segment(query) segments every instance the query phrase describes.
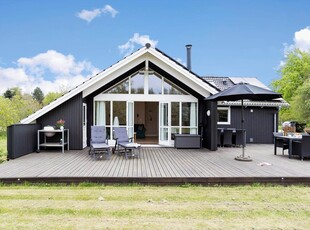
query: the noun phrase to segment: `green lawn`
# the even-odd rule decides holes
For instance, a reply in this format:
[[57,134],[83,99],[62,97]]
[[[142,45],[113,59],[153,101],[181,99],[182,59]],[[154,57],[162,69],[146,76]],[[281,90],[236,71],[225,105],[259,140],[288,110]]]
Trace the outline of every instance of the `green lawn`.
[[0,133],[0,163],[3,163],[1,162],[6,161],[7,157],[7,139],[6,135]]
[[259,186],[213,187],[185,186],[181,187],[173,186],[162,187],[148,186],[105,186],[84,184],[79,186],[45,185],[36,186],[32,185],[0,185],[0,221],[2,229],[100,229],[104,228],[115,229],[310,229],[310,187],[294,186],[287,187],[273,186]]

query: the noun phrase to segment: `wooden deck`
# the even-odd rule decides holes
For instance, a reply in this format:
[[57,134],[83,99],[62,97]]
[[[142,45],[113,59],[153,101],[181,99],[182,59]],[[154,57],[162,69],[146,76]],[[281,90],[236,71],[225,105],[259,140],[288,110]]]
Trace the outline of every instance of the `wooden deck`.
[[[273,183],[286,184],[299,183],[310,184],[310,158],[300,162],[299,158],[288,159],[288,155],[273,155],[273,145],[261,145],[254,144],[246,146],[246,154],[253,158],[253,162],[242,162],[234,160],[234,157],[241,154],[241,148],[221,148],[217,151],[212,152],[205,149],[185,149],[146,147],[141,148],[140,158],[131,158],[127,160],[124,157],[113,154],[110,160],[102,160],[94,161],[88,154],[87,148],[82,151],[66,151],[64,154],[59,151],[34,153],[0,164],[0,181],[8,183],[16,183],[25,181],[36,182],[52,182],[75,183],[86,181],[104,183],[135,183],[158,184],[177,184],[188,183],[211,184],[237,184],[260,183]],[[264,162],[270,163],[271,165],[259,166]]]

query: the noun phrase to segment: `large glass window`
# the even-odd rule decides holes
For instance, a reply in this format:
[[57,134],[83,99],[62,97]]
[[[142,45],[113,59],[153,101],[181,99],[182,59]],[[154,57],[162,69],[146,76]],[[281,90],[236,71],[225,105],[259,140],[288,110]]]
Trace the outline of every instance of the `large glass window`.
[[180,125],[180,121],[179,117],[180,113],[180,103],[178,102],[171,102],[171,126],[178,126]]
[[196,110],[197,112],[196,106],[197,104],[193,102],[182,102],[182,126],[196,126],[197,124],[197,115]]
[[157,76],[158,75],[152,74],[151,73],[148,77],[149,93],[150,94],[162,94],[162,78]]
[[131,77],[131,94],[144,94],[144,75],[138,73],[138,74]]
[[182,133],[198,134],[197,133],[197,103],[193,102],[182,102]]
[[110,125],[111,123],[111,111],[110,107],[111,109],[111,105],[110,101],[106,101],[108,102],[105,102],[106,114],[106,125]]
[[[110,89],[109,89],[103,93],[118,94],[143,94],[147,92],[144,92],[145,87],[148,88],[148,94],[153,94],[176,95],[189,95],[186,92],[174,84],[158,74],[157,74],[152,71],[146,72],[149,73],[145,75],[144,72],[140,72],[136,73],[130,77],[127,78]],[[144,82],[148,82],[146,87]],[[144,80],[147,76],[147,81]]]
[[168,80],[164,79],[164,84],[163,86],[164,90],[164,94],[169,95],[167,94],[172,95],[180,95],[184,94],[184,95],[188,93],[186,93],[178,87],[170,82]]
[[119,124],[119,125],[124,126],[126,125],[126,102],[124,101],[114,101],[113,104],[113,122],[116,122],[117,124],[117,119]]
[[179,134],[180,120],[180,102],[171,102],[171,139],[174,140],[174,134]]
[[229,126],[230,122],[230,108],[228,107],[218,107],[217,112],[217,116],[218,124],[228,124]]
[[106,93],[117,94],[128,94],[129,92],[129,80],[127,79],[117,85],[113,88]]
[[100,102],[96,102],[95,107],[95,115],[96,113],[95,119],[96,117],[95,121],[95,124],[98,125],[105,125],[105,112],[106,114],[105,106],[105,102],[101,101]]

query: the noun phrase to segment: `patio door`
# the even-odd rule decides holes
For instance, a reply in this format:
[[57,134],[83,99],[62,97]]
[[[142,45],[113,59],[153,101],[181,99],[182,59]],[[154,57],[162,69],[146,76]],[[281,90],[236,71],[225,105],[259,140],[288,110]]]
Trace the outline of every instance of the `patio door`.
[[127,101],[127,117],[126,115],[127,119],[126,123],[127,125],[127,129],[128,137],[134,137],[134,102],[130,101]]
[[168,102],[160,102],[159,105],[159,144],[162,145],[170,145],[170,139],[171,133],[170,126],[171,114],[170,103]]
[[87,104],[83,103],[83,148],[87,147]]

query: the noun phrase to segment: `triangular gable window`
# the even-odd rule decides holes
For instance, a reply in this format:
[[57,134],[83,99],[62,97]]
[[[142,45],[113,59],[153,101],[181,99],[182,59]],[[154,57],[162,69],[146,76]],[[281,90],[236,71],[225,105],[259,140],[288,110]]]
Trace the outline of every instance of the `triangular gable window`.
[[119,83],[114,87],[106,92],[106,93],[113,94],[128,94],[129,92],[129,80],[128,78]]
[[165,79],[164,80],[164,85],[163,83],[164,93],[166,95],[187,95],[187,93],[172,83]]
[[144,94],[144,74],[142,73],[138,73],[130,77],[130,82],[131,94]]
[[[177,86],[160,75],[152,71],[144,71],[142,70],[127,78],[113,87],[103,93],[114,94],[142,94],[149,93],[147,94],[170,95],[187,95],[189,94]],[[148,88],[148,92],[144,92],[144,88]],[[145,87],[145,84],[149,85]],[[145,82],[145,78],[147,78],[146,80]]]

